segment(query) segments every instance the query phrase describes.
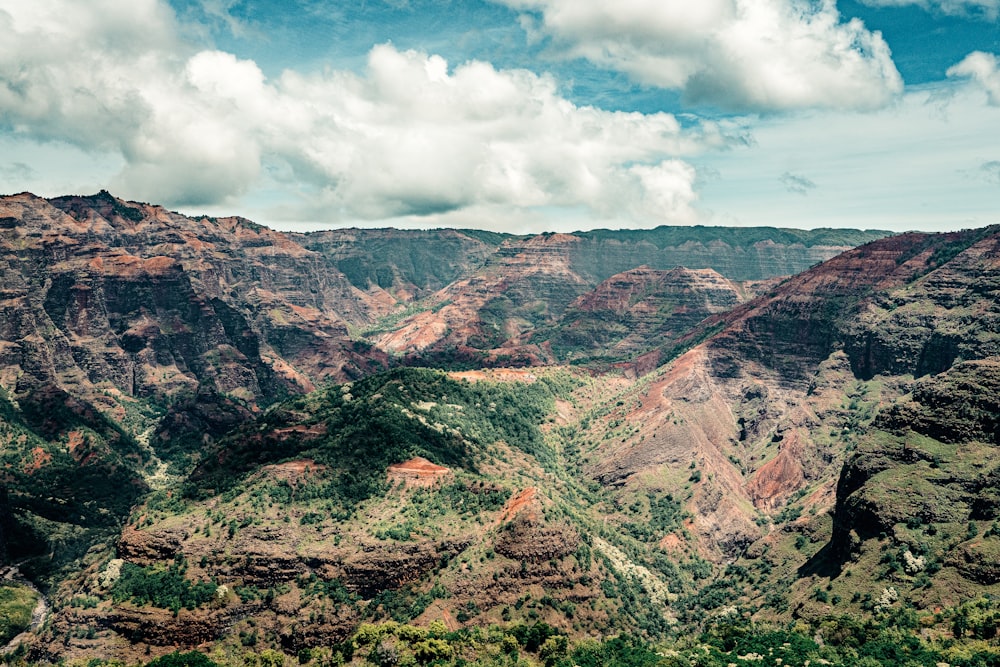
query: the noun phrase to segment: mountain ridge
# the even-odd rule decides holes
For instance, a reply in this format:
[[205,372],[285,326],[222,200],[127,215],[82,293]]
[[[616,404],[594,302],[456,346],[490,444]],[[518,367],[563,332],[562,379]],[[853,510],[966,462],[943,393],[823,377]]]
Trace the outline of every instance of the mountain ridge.
[[[1000,595],[1000,502],[995,495],[1000,349],[1000,227],[941,234],[910,233],[872,240],[792,276],[747,282],[704,268],[616,267],[674,233],[655,229],[629,249],[618,232],[509,238],[440,231],[449,261],[429,268],[435,233],[387,230],[281,235],[239,219],[194,219],[103,195],[50,202],[27,196],[0,200],[0,241],[9,271],[5,278],[0,420],[8,501],[0,505],[4,552],[47,591],[53,616],[25,650],[33,660],[111,658],[134,662],[200,647],[255,661],[268,649],[304,660],[382,661],[379,655],[431,656],[407,641],[458,641],[463,632],[510,632],[512,647],[534,661],[569,665],[569,648],[624,631],[661,643],[666,664],[757,664],[794,647],[833,664],[904,664],[897,651],[923,656],[917,664],[984,664],[1000,652],[989,632],[991,595]],[[618,248],[596,281],[592,254],[614,242]],[[389,247],[402,260],[373,264]],[[894,652],[876,653],[876,642],[896,642]],[[844,637],[871,636],[847,651]],[[44,257],[31,271],[18,263]]]

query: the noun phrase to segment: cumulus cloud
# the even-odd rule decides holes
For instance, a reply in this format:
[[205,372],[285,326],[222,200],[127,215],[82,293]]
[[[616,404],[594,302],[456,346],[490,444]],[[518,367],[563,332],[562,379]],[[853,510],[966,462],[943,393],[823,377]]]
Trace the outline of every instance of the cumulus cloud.
[[917,6],[929,11],[938,11],[948,15],[965,16],[979,16],[991,20],[995,20],[1000,12],[1000,0],[860,0],[863,4],[875,7],[890,7]]
[[371,49],[365,72],[328,71],[307,74],[291,71],[269,80],[255,63],[218,50],[199,50],[183,42],[176,17],[159,0],[95,0],[86,4],[70,0],[0,1],[0,115],[20,137],[68,141],[85,149],[119,152],[126,164],[110,186],[125,196],[180,206],[206,205],[232,200],[269,178],[274,186],[310,196],[309,215],[331,221],[439,215],[450,211],[550,207],[581,208],[596,218],[630,216],[641,225],[693,221],[695,173],[683,158],[729,141],[711,122],[684,129],[673,115],[612,112],[574,105],[559,95],[554,80],[523,70],[504,71],[475,60],[451,69],[442,57],[381,45]]
[[1000,68],[998,68],[998,60],[996,55],[979,51],[971,53],[960,62],[947,70],[946,74],[950,77],[957,77],[970,79],[983,88],[988,96],[989,103],[993,106],[1000,106]]
[[865,110],[882,107],[902,90],[902,81],[881,34],[867,30],[859,19],[842,22],[834,0],[703,0],[695,4],[684,0],[622,0],[612,3],[601,0],[495,0],[518,10],[541,13],[542,27],[570,57],[582,57],[598,65],[627,73],[642,84],[682,90],[691,101],[748,110],[782,110],[814,107]]

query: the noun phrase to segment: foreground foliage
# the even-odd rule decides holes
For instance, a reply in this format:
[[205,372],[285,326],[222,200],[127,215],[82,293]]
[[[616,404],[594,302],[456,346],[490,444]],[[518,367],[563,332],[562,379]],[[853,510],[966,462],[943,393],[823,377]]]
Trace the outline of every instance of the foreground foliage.
[[[681,635],[657,644],[626,634],[601,640],[589,639],[573,641],[545,622],[448,630],[439,620],[424,628],[392,621],[362,624],[352,637],[340,644],[301,650],[294,656],[271,649],[226,655],[219,649],[207,654],[194,651],[169,653],[145,663],[151,667],[274,667],[301,665],[400,665],[560,667],[731,667],[735,666],[780,667],[823,664],[832,667],[993,667],[1000,664],[1000,645],[995,638],[1000,616],[993,613],[994,601],[980,600],[950,610],[944,615],[967,620],[973,617],[991,626],[991,640],[971,638],[963,632],[942,633],[922,626],[913,615],[902,614],[865,619],[844,615],[827,617],[811,624],[767,625],[730,615],[718,618],[697,635]],[[86,667],[125,667],[122,661],[90,659]],[[35,663],[9,659],[9,664],[26,667]]]

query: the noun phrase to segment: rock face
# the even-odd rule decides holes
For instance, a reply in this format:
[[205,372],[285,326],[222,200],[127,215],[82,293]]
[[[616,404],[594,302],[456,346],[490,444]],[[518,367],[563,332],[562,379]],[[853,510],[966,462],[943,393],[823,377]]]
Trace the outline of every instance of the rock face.
[[[819,363],[840,347],[848,354],[855,375],[867,379],[882,371],[896,374],[938,372],[949,367],[959,352],[955,334],[945,334],[958,328],[961,317],[976,324],[964,338],[962,352],[972,359],[997,353],[991,337],[977,344],[975,331],[992,331],[998,327],[988,305],[996,291],[995,280],[996,229],[989,228],[941,235],[905,234],[860,246],[791,279],[766,296],[707,322],[707,326],[722,326],[724,330],[711,341],[719,374],[737,373],[740,359],[756,361],[778,372],[787,382],[804,382]],[[912,319],[915,310],[923,310],[924,322]],[[965,299],[964,307],[951,300]],[[880,337],[895,342],[881,344]],[[911,306],[900,309],[908,299]]]
[[667,271],[642,266],[613,276],[571,303],[556,326],[536,332],[532,340],[547,342],[560,358],[606,354],[622,357],[632,357],[680,338],[707,317],[730,310],[748,298],[744,287],[726,279],[712,269],[693,270],[680,267]]
[[[1000,517],[1000,497],[996,490],[1000,468],[982,463],[979,457],[992,457],[994,448],[1000,444],[997,422],[1000,417],[999,388],[997,384],[1000,358],[958,363],[943,374],[918,379],[909,395],[887,406],[875,421],[878,436],[864,440],[859,450],[847,460],[837,489],[837,504],[832,542],[840,554],[847,554],[860,539],[869,539],[902,522],[915,519],[923,523],[965,523],[969,521],[991,521]],[[932,473],[947,463],[947,474]]]
[[[448,356],[497,363],[533,364],[554,358],[544,339],[528,340],[535,329],[558,325],[568,305],[615,273],[644,263],[662,270],[684,263],[693,268],[714,267],[729,278],[754,280],[788,274],[880,233],[844,232],[840,234],[764,229],[719,234],[718,230],[669,228],[635,233],[600,233],[522,237],[470,231],[345,230],[302,235],[283,235],[240,218],[189,218],[152,205],[121,201],[104,192],[94,196],[42,199],[26,193],[0,199],[0,248],[4,269],[0,293],[0,385],[19,393],[35,382],[55,382],[76,392],[106,382],[124,395],[157,400],[194,391],[201,383],[248,401],[309,390],[318,382],[359,377],[387,364],[385,354]],[[384,316],[408,309],[418,311],[409,318],[376,325],[371,337],[379,351],[351,337],[349,327],[367,329]],[[685,317],[675,312],[674,329],[694,321],[697,308]],[[625,342],[619,352],[627,355],[638,343]],[[723,305],[710,299],[709,312]]]
[[[312,389],[316,382],[362,376],[385,366],[386,356],[351,338],[346,323],[367,321],[383,311],[379,296],[357,290],[326,259],[282,235],[240,218],[189,218],[156,206],[122,201],[104,192],[92,196],[43,199],[27,194],[0,198],[0,444],[19,539],[10,548],[12,559],[35,556],[33,577],[51,577],[86,551],[90,542],[108,539],[104,532],[119,528],[133,503],[150,489],[143,477],[158,470],[154,454],[181,466],[205,446],[276,399]],[[38,525],[52,526],[51,532],[75,535],[68,544],[56,547]]]
[[[778,277],[784,261],[743,266],[728,253],[742,253],[718,240],[689,255],[684,254],[695,246],[688,240],[681,247],[659,248],[637,231],[612,240],[594,234],[548,234],[522,239],[506,239],[475,274],[457,280],[426,299],[427,308],[387,327],[374,338],[374,344],[392,354],[408,354],[418,358],[451,357],[483,364],[538,364],[590,356],[606,356],[620,361],[681,337],[705,317],[729,310],[763,288],[762,284],[737,284],[713,269],[714,265],[754,280]],[[662,269],[625,263],[641,258],[658,267],[674,259],[707,268],[684,269],[672,264]],[[806,255],[824,260],[836,253],[833,247],[812,247]],[[761,243],[754,253],[779,252],[777,243]],[[611,276],[610,268],[620,261],[626,270]],[[598,256],[607,250],[608,258]]]
[[499,519],[500,527],[494,543],[496,551],[515,560],[536,563],[564,557],[574,552],[580,543],[579,533],[569,525],[544,521],[542,504],[539,499],[538,492],[534,487],[529,487],[514,495],[503,509]]
[[[952,475],[938,480],[919,471],[936,460],[912,433],[939,443],[996,443],[996,364],[1000,354],[1000,330],[994,317],[998,295],[994,286],[1000,236],[995,228],[943,235],[905,234],[862,246],[788,280],[770,292],[726,312],[706,318],[684,341],[705,340],[667,366],[590,428],[585,437],[605,444],[587,454],[592,476],[629,494],[654,479],[686,480],[693,526],[706,553],[734,557],[763,534],[755,513],[776,514],[791,500],[804,494],[821,508],[834,509],[833,552],[845,553],[914,516],[933,523],[993,519],[993,493],[985,493],[989,471],[969,469],[956,490]],[[960,445],[961,461],[981,450],[981,445]],[[846,446],[859,447],[844,464]]]
[[26,194],[0,200],[0,216],[6,221],[0,243],[3,265],[2,383],[17,394],[38,384],[55,383],[84,395],[87,386],[106,383],[126,396],[161,398],[195,390],[200,383],[253,402],[265,397],[311,388],[313,382],[328,377],[340,379],[366,372],[377,355],[359,355],[344,323],[362,321],[378,312],[378,302],[356,289],[323,259],[280,234],[241,219],[190,219],[158,207],[124,202],[104,193],[90,197],[65,197],[48,201]]
[[431,297],[432,308],[407,318],[399,327],[376,338],[375,345],[392,353],[419,352],[424,354],[464,348],[525,363],[537,363],[548,356],[537,346],[519,344],[519,337],[541,325],[554,323],[572,300],[589,289],[587,282],[573,271],[569,263],[569,250],[580,241],[571,235],[541,235],[522,241],[504,241],[486,265],[472,276],[454,282]]
[[454,230],[408,231],[389,229],[347,229],[303,234],[291,234],[291,238],[307,249],[323,255],[359,289],[365,291],[386,290],[402,303],[423,298],[479,270],[495,252],[507,236],[493,233]]

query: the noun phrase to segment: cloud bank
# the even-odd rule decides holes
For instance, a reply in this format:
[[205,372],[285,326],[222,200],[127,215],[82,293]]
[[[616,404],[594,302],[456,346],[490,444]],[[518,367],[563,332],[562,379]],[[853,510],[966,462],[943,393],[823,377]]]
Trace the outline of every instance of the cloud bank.
[[703,0],[695,4],[684,0],[621,0],[612,3],[601,0],[496,0],[514,9],[541,14],[539,30],[551,37],[566,56],[584,58],[600,66],[625,72],[642,84],[681,90],[690,101],[731,109],[762,111],[819,108],[867,110],[881,107],[902,91],[902,80],[893,63],[889,49],[879,33],[867,30],[859,19],[841,22],[834,0]]
[[33,140],[68,141],[86,150],[120,152],[126,164],[109,186],[124,196],[180,206],[204,206],[231,201],[265,182],[309,198],[308,205],[288,208],[285,214],[329,221],[377,220],[441,214],[463,209],[564,207],[582,209],[595,218],[627,218],[644,225],[694,221],[694,171],[683,158],[727,141],[712,123],[684,129],[673,115],[612,112],[574,105],[559,95],[554,80],[523,70],[502,71],[475,60],[452,68],[438,56],[381,45],[371,49],[364,73],[287,71],[270,81],[255,63],[217,50],[199,50],[183,42],[177,17],[159,0],[95,0],[84,4],[68,0],[0,1],[0,116],[17,135]]

